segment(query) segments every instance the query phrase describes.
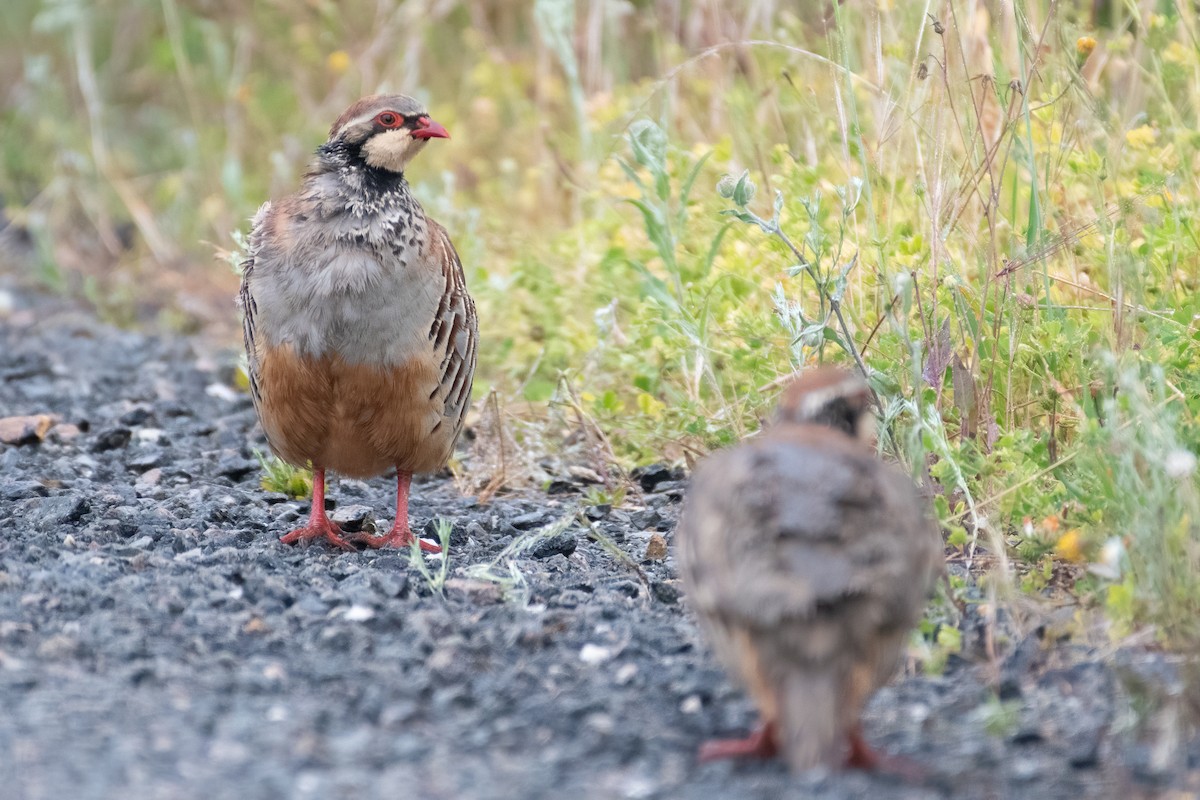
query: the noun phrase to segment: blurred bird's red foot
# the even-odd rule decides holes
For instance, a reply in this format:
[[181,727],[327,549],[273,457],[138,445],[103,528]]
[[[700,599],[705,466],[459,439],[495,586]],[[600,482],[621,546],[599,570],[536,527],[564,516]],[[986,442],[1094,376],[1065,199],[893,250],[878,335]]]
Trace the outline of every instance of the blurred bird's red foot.
[[846,768],[863,770],[896,777],[911,784],[923,783],[926,777],[926,771],[920,764],[903,757],[881,754],[870,747],[863,736],[861,728],[855,727],[848,736],[849,750],[845,763]]
[[850,732],[848,738],[849,751],[845,763],[845,767],[866,770],[873,770],[880,766],[883,760],[881,756],[867,744],[860,727],[855,727]]
[[742,739],[721,739],[708,741],[702,744],[699,751],[699,760],[703,762],[729,758],[750,758],[767,759],[775,757],[778,753],[778,749],[774,726],[770,724],[763,724],[751,735]]

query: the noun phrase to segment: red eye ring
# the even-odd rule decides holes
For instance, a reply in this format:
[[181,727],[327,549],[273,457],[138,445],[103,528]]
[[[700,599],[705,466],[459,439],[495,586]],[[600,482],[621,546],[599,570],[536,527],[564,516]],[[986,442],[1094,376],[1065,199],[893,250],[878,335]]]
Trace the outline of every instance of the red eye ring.
[[375,118],[375,122],[382,127],[392,129],[400,127],[403,123],[403,118],[399,115],[390,111],[386,111],[381,113]]

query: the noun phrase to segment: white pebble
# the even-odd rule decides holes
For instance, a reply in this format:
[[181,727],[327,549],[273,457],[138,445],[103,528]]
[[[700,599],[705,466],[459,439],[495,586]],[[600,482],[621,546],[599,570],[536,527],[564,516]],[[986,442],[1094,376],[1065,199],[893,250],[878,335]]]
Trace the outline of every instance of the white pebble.
[[206,386],[205,393],[209,396],[221,400],[232,402],[238,399],[239,395],[235,390],[224,384],[218,383],[213,383]]
[[581,648],[579,658],[586,664],[594,666],[604,663],[611,659],[613,654],[609,648],[604,646],[588,643]]
[[362,605],[353,605],[345,612],[345,620],[353,622],[361,622],[369,620],[375,616],[375,612],[372,608]]
[[623,686],[629,684],[637,674],[638,668],[636,664],[632,663],[624,663],[617,671],[615,675],[615,680],[617,684]]

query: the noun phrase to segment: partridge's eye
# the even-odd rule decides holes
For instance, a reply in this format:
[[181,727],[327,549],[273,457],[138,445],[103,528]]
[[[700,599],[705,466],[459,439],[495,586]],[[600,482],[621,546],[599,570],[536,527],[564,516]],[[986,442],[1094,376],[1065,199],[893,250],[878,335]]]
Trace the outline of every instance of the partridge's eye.
[[391,112],[384,112],[377,116],[376,121],[382,126],[388,128],[398,127],[400,120],[399,116]]

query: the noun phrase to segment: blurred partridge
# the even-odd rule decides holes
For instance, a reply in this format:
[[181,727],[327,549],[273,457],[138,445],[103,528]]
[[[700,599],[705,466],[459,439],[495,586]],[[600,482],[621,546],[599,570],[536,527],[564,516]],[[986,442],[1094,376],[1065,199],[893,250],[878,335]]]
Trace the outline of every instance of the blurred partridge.
[[870,433],[869,389],[857,375],[824,366],[805,373],[785,390],[776,419],[760,437],[708,458],[696,469],[677,533],[678,560],[687,595],[723,665],[742,680],[761,713],[761,728],[747,739],[708,742],[701,749],[701,759],[782,754],[795,772],[820,765],[869,767],[884,766],[862,739],[859,718],[867,699],[896,671],[906,640],[919,619],[942,563],[942,540],[910,478],[877,458]]
[[[286,462],[314,469],[312,510],[307,525],[281,537],[285,544],[321,538],[347,550],[355,538],[373,547],[410,545],[414,538],[408,523],[408,495],[412,474],[439,471],[447,462],[464,423],[476,360],[477,320],[460,261],[444,228],[425,214],[405,179],[405,167],[432,139],[450,136],[415,99],[401,95],[368,96],[351,105],[335,122],[296,194],[263,205],[254,217],[240,295],[252,398],[272,451]],[[396,521],[387,535],[348,537],[326,516],[324,501],[326,470],[353,477],[375,476],[394,468],[398,472]],[[440,548],[422,540],[421,548],[437,552]]]

